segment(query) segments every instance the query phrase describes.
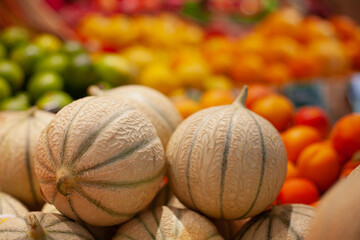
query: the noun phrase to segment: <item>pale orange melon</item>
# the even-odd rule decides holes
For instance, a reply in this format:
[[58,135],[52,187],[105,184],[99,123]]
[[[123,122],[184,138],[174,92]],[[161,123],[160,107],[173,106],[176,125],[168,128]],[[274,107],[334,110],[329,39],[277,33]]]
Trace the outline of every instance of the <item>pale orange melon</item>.
[[0,125],[0,187],[1,191],[8,193],[22,202],[31,209],[39,209],[44,202],[40,194],[40,189],[34,170],[34,165],[36,150],[36,144],[41,132],[53,118],[56,115],[44,111],[40,111],[35,108],[31,108],[31,109],[17,113],[15,113],[10,117],[6,118]]
[[7,240],[50,240],[54,239],[58,240],[62,239],[71,240],[94,240],[93,236],[85,229],[71,220],[63,216],[58,214],[35,212],[28,212],[24,217],[6,218],[1,220],[0,227],[0,239]]
[[311,225],[309,236],[307,240],[316,240],[320,239],[333,240],[343,239],[350,240],[356,240],[360,239],[360,227],[357,220],[360,218],[360,203],[359,205],[360,197],[360,167],[358,166],[348,177],[338,182],[327,191],[317,206],[315,213],[314,219]]
[[20,201],[5,193],[1,192],[0,193],[0,216],[24,216],[28,211],[28,210]]
[[[87,230],[98,240],[107,240],[114,236],[118,226],[102,227],[97,226],[93,226],[84,222],[76,222],[79,224]],[[54,213],[61,214],[56,208],[54,205],[47,203],[45,203],[41,211],[41,212],[46,213]]]
[[[288,204],[284,205],[274,205],[271,209],[260,214],[254,217],[243,226],[233,239],[236,240],[255,240],[259,239],[280,240],[292,240],[307,239],[311,222],[313,219],[315,209],[309,205],[299,204]],[[326,238],[318,238],[322,240]]]
[[154,127],[148,119],[140,112],[125,102],[114,97],[100,96],[102,97],[88,97],[75,101],[61,109],[43,132],[39,140],[37,151],[36,171],[45,200],[54,205],[61,213],[75,220],[81,220],[92,225],[101,226],[116,225],[129,219],[142,210],[151,202],[159,189],[163,178],[164,170],[164,152],[163,147]]
[[171,188],[182,203],[189,208],[200,212],[212,218],[230,219],[239,219],[254,216],[265,210],[277,198],[286,176],[287,160],[285,147],[277,130],[265,119],[247,109],[245,103],[248,87],[244,87],[243,91],[233,104],[209,108],[199,111],[183,121],[178,127],[170,139],[166,153],[167,172]]
[[215,226],[207,219],[203,216],[195,212],[188,209],[181,209],[164,206],[154,209],[156,210],[149,210],[131,220],[120,227],[113,240],[159,240],[163,239],[180,240],[220,240],[224,238],[219,234]]
[[157,131],[158,135],[162,142],[165,149],[170,138],[172,133],[180,123],[183,119],[174,105],[165,95],[158,91],[154,89],[145,86],[137,85],[127,85],[119,87],[104,91],[95,86],[91,86],[89,89],[89,94],[97,96],[102,96],[104,95],[121,97],[129,100],[130,104],[145,114],[153,124]]

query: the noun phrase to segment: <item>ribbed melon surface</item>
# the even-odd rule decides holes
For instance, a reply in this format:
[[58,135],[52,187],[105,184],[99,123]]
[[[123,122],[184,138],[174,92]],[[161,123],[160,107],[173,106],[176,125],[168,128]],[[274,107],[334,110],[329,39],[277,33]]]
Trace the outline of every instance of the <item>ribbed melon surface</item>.
[[312,223],[309,235],[308,240],[316,240],[320,239],[333,240],[343,239],[350,240],[356,240],[360,239],[360,228],[357,220],[360,218],[360,207],[359,203],[360,199],[360,165],[346,178],[341,180],[327,191],[320,201],[316,209],[314,219]]
[[180,209],[172,207],[163,206],[155,209],[156,210],[149,210],[138,216],[120,227],[113,240],[159,240],[163,239],[180,240],[222,240],[223,238],[219,234],[215,226],[207,219],[201,215],[188,209]]
[[1,191],[8,193],[25,204],[31,209],[39,209],[44,202],[40,194],[40,188],[35,174],[34,165],[36,150],[36,144],[41,132],[53,118],[54,114],[43,111],[39,111],[33,108],[32,109],[14,114],[3,121],[0,125],[0,187]]
[[310,225],[313,218],[315,209],[310,206],[302,204],[286,204],[288,205],[273,206],[271,210],[263,212],[246,223],[236,235],[234,239],[237,240],[303,240],[308,236]]
[[145,86],[137,85],[128,85],[115,88],[105,91],[98,89],[94,86],[90,88],[90,94],[95,95],[103,95],[116,96],[128,99],[130,104],[145,114],[153,124],[157,131],[158,135],[162,142],[165,149],[167,145],[172,133],[180,123],[182,120],[181,116],[174,105],[165,95],[158,91],[154,89]]
[[0,215],[20,216],[21,216],[25,215],[28,211],[26,207],[19,201],[6,193],[0,192]]
[[63,239],[70,240],[94,240],[93,236],[85,229],[76,223],[69,219],[63,216],[58,214],[35,212],[29,212],[26,216],[22,217],[10,218],[3,220],[0,225],[0,239],[5,240],[52,240],[59,240]]
[[140,112],[132,107],[121,99],[103,96],[105,97],[87,97],[76,101],[63,108],[43,132],[38,143],[36,169],[42,191],[47,202],[53,204],[63,214],[73,219],[80,219],[90,224],[100,226],[108,226],[118,224],[129,219],[148,205],[156,194],[160,186],[164,172],[164,150],[156,131],[149,120]]
[[286,150],[278,132],[268,121],[245,108],[246,90],[232,105],[219,106],[202,110],[192,115],[180,124],[170,139],[166,153],[167,172],[171,188],[180,201],[190,208],[198,211],[210,217],[225,219],[235,219],[251,217],[265,210],[276,198],[285,179],[287,166]]

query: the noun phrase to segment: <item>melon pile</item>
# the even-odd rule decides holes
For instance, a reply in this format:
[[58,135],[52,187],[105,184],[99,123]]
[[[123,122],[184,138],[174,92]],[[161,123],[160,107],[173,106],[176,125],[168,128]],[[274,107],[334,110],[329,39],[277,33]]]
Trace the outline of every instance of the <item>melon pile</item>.
[[[143,86],[125,86],[106,92],[95,91],[94,95],[77,100],[65,107],[56,114],[45,116],[43,112],[34,109],[3,118],[0,128],[0,151],[10,157],[0,159],[0,167],[5,168],[17,160],[17,167],[8,168],[9,174],[0,176],[8,181],[18,181],[13,188],[1,187],[3,191],[19,199],[22,203],[7,194],[0,194],[0,239],[142,239],[190,239],[194,240],[241,239],[302,239],[307,236],[314,209],[304,205],[272,206],[285,180],[287,164],[286,150],[277,130],[266,120],[245,107],[247,92],[246,85],[233,104],[204,109],[183,120],[169,100],[159,92]],[[23,190],[18,197],[16,190],[20,186]],[[33,212],[28,212],[23,203]],[[20,174],[16,179],[12,179],[16,174]],[[42,194],[38,200],[36,193]],[[15,158],[9,159],[16,152]],[[2,129],[3,124],[9,128]],[[39,132],[32,128],[33,124]]]

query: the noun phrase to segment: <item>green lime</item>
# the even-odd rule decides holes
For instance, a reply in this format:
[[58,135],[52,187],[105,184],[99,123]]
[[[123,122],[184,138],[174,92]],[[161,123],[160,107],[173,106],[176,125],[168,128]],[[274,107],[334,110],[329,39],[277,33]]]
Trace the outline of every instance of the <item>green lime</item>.
[[96,77],[93,64],[89,55],[85,53],[81,53],[71,57],[70,58],[68,66],[65,77],[66,84],[69,89],[72,90],[82,90],[86,91],[86,88],[95,82],[96,78]]
[[0,100],[10,97],[12,92],[11,89],[11,88],[8,82],[4,79],[0,77]]
[[19,66],[19,65],[9,60],[0,60],[0,77],[3,77],[9,84],[12,88],[13,92],[16,92],[23,85],[24,81],[24,75],[23,71]]
[[28,31],[24,28],[17,26],[12,26],[7,28],[2,31],[0,37],[0,41],[4,44],[6,48],[10,50],[19,45],[27,43],[29,40],[30,35]]
[[35,65],[44,55],[44,51],[39,47],[33,44],[25,44],[27,45],[22,45],[17,47],[12,51],[11,55],[11,59],[15,62],[20,66],[21,66],[24,71],[27,75],[31,73],[32,73],[33,69]]
[[4,45],[0,43],[0,59],[2,59],[6,58],[7,51],[6,50],[6,49]]
[[54,35],[50,34],[40,34],[33,40],[34,44],[38,46],[44,50],[45,52],[52,53],[58,52],[62,47],[62,43],[61,40]]
[[5,99],[0,102],[0,110],[6,110],[19,111],[28,109],[31,106],[28,98],[25,93],[20,93],[16,95],[16,96],[8,98]]
[[64,74],[65,72],[69,61],[68,56],[62,53],[55,53],[55,54],[48,56],[42,59],[37,63],[35,67],[35,71],[39,72],[42,71],[54,71],[60,74]]
[[63,52],[68,55],[73,55],[81,53],[85,53],[85,50],[83,46],[79,42],[75,41],[66,41],[63,46],[62,51]]
[[52,92],[48,92],[41,97],[36,101],[36,106],[41,109],[52,112],[56,112],[58,111],[65,106],[73,101],[72,97],[68,94],[62,91],[50,91]]
[[28,83],[27,86],[27,90],[33,100],[36,100],[41,97],[45,93],[50,91],[63,90],[64,84],[62,77],[57,73],[55,72],[47,71],[45,72],[40,72],[35,74],[30,78]]
[[101,81],[107,82],[114,86],[117,86],[131,83],[134,77],[135,73],[135,67],[127,60],[120,55],[112,54],[107,54],[100,58],[95,64],[95,69],[98,76]]

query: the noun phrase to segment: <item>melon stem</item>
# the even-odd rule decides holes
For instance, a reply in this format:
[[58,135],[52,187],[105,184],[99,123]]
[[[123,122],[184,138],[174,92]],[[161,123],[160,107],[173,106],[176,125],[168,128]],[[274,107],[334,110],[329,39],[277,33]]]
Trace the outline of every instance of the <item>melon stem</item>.
[[69,170],[65,168],[61,168],[57,173],[57,189],[62,195],[67,196],[69,195],[72,189],[73,187],[74,189],[75,183],[73,178],[73,174]]
[[97,86],[95,85],[91,86],[88,89],[88,94],[92,96],[99,96],[103,95],[103,90]]
[[248,86],[246,85],[244,85],[240,93],[235,100],[233,104],[235,106],[239,106],[239,105],[244,107],[247,105],[245,105],[247,97],[248,91]]
[[29,108],[26,112],[29,117],[34,117],[35,114],[38,109],[36,106],[32,106],[34,107]]
[[31,239],[38,240],[45,240],[46,238],[44,230],[36,216],[33,214],[29,214],[30,230],[30,235]]

